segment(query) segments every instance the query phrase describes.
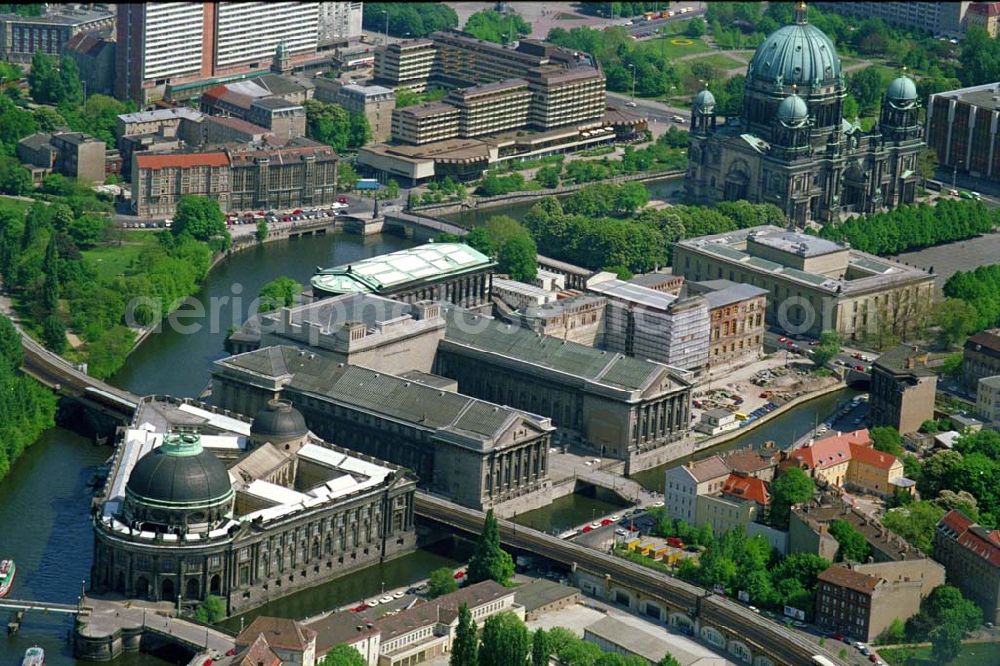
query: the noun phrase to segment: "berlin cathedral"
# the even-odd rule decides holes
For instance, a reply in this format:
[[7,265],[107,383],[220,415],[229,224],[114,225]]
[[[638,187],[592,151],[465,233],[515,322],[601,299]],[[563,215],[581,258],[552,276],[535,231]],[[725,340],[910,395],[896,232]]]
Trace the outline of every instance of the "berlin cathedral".
[[869,132],[843,117],[842,106],[847,94],[840,60],[830,39],[819,29],[807,23],[804,1],[796,9],[796,23],[776,30],[758,48],[748,66],[741,116],[720,117],[715,114],[715,99],[709,90],[700,91],[693,100],[686,191],[690,202],[709,205],[719,201],[744,199],[757,203],[773,203],[783,210],[791,223],[801,227],[807,222],[837,222],[845,212],[872,213],[914,201],[918,182],[917,161],[926,146],[918,116],[919,104],[915,82],[904,75],[892,81],[885,92],[878,122]]

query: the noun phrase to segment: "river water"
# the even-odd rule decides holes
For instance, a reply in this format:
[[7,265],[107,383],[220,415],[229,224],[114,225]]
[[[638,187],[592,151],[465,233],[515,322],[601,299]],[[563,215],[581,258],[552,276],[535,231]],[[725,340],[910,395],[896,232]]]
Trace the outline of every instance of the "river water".
[[[74,604],[89,573],[92,548],[89,478],[112,453],[110,447],[98,447],[69,430],[55,427],[42,435],[0,483],[0,558],[14,558],[19,569],[12,597]],[[145,341],[111,382],[140,395],[154,393],[196,397],[209,383],[209,363],[225,356],[223,341],[230,325],[243,322],[251,300],[265,283],[284,274],[304,283],[318,266],[332,266],[413,246],[413,241],[387,235],[366,238],[337,234],[276,242],[236,254],[214,269],[195,298],[208,310],[214,305],[219,314],[214,323],[209,318],[183,320],[197,329],[183,332],[168,326]],[[453,564],[467,555],[467,543],[454,540],[276,602],[255,611],[297,618],[374,595],[381,590],[411,583],[438,566]],[[18,663],[25,649],[36,643],[45,648],[48,665],[75,665],[66,636],[73,626],[69,617],[28,612],[18,637],[0,637],[0,666]],[[591,496],[571,495],[547,508],[519,516],[517,522],[547,531],[558,531],[619,509],[623,504],[610,494],[599,490]],[[827,397],[803,407],[754,433],[752,441],[790,439],[792,432],[803,433],[812,423],[816,412],[825,417],[839,398]],[[129,655],[115,664],[157,666],[174,662],[146,655]],[[651,487],[662,487],[662,469],[641,474],[640,481]],[[523,215],[527,208],[492,209],[491,214]],[[676,187],[675,183],[650,185],[657,192]]]

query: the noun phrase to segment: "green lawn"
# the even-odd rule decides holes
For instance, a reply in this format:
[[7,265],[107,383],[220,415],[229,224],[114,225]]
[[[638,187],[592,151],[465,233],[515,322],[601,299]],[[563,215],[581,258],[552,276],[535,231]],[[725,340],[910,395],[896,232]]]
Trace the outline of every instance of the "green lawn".
[[30,206],[32,202],[23,201],[11,198],[6,195],[0,195],[0,211],[10,211],[24,215],[24,213]]
[[[1000,662],[1000,643],[977,643],[964,645],[958,658],[949,663],[953,666],[994,666]],[[944,666],[937,663],[931,656],[931,652],[929,648],[912,648],[912,653],[919,660],[910,662],[911,666]],[[890,649],[876,651],[890,666],[903,666],[902,657],[908,652],[905,648],[900,650]]]
[[[670,58],[676,58],[697,53],[705,53],[714,50],[702,40],[692,40],[683,36],[667,36],[669,37],[655,38],[640,42],[637,47],[639,50],[649,50]],[[676,44],[670,43],[674,40],[679,41],[684,40],[684,44]],[[689,40],[692,44],[686,44]]]
[[[140,231],[122,232],[114,229],[111,233],[113,241],[108,245],[87,250],[82,252],[85,261],[98,272],[99,278],[114,277],[122,273],[125,269],[140,253],[143,249],[157,244],[156,232]],[[118,246],[118,234],[121,234],[122,246]]]
[[746,65],[740,61],[726,55],[719,53],[709,55],[684,61],[689,66],[696,62],[705,63],[721,70],[745,69]]

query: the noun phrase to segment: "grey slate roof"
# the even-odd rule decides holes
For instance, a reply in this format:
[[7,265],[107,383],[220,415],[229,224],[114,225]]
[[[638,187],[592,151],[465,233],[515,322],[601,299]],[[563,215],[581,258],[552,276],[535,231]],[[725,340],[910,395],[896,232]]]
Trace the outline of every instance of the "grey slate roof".
[[642,390],[665,370],[663,365],[594,348],[548,336],[539,335],[526,329],[510,325],[453,308],[447,308],[446,341],[506,357],[592,382],[630,391]]
[[711,309],[722,307],[754,298],[768,295],[769,291],[765,289],[748,284],[733,284],[735,285],[718,290],[709,291],[702,294]]

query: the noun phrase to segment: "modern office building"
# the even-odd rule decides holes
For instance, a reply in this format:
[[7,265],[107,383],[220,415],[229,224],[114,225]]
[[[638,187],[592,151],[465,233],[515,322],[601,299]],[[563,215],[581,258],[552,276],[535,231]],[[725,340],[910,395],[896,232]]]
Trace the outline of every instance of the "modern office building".
[[179,2],[175,3],[121,3],[117,5],[116,97],[146,104],[161,98],[181,99],[196,95],[204,88],[244,77],[269,68],[280,45],[285,63],[293,65],[315,58],[319,29],[319,2]]
[[764,317],[766,310],[768,293],[766,289],[748,284],[739,284],[726,280],[711,280],[687,283],[689,294],[701,294],[709,307],[710,331],[707,363],[709,370],[721,367],[740,365],[757,360],[763,353]]
[[435,64],[437,53],[434,42],[428,39],[416,39],[393,43],[375,52],[374,82],[394,89],[403,87],[416,92],[423,92],[426,88]]
[[343,42],[359,38],[362,34],[363,2],[357,1],[338,1],[334,2],[318,2],[318,41],[320,45]]
[[579,123],[592,122],[604,116],[606,105],[606,95],[604,74],[597,67],[578,66],[570,69],[549,67],[531,70],[525,74],[532,96],[528,125],[533,129],[543,131]]
[[578,444],[602,456],[626,460],[626,470],[638,455],[665,447],[686,435],[690,426],[690,384],[664,365],[536,334],[524,328],[454,308],[446,308],[447,326],[445,338],[439,343],[434,373],[457,380],[459,391],[487,400],[509,405],[551,418],[562,441]]
[[897,619],[904,622],[919,611],[921,602],[935,587],[945,584],[945,572],[942,566],[930,559],[893,562],[835,564],[819,574],[816,588],[815,623],[827,630],[840,633],[863,642],[870,642],[880,635]]
[[525,126],[528,121],[528,114],[532,94],[529,90],[527,80],[514,78],[493,83],[452,90],[444,100],[459,110],[458,136],[465,137],[494,134]]
[[724,279],[765,289],[769,292],[765,319],[767,323],[816,337],[824,330],[836,330],[845,340],[877,339],[889,332],[903,339],[919,329],[918,324],[929,316],[933,295],[933,275],[921,269],[859,251],[812,235],[784,230],[774,226],[761,226],[679,241],[674,246],[673,270],[689,281],[716,280]]
[[928,100],[926,132],[928,146],[936,152],[940,167],[974,178],[1000,182],[1000,142],[994,120],[997,111],[1000,106],[1000,83],[992,83],[932,94]]
[[394,109],[392,113],[392,137],[400,142],[419,145],[440,142],[458,137],[460,125],[460,111],[456,107],[444,102],[432,102],[430,103]]
[[20,140],[17,145],[17,157],[32,174],[32,181],[39,185],[46,174],[55,173],[74,178],[86,185],[103,184],[106,176],[106,146],[104,142],[83,133],[58,131],[51,133],[42,132],[30,135]]
[[984,622],[1000,623],[1000,531],[984,529],[958,510],[950,510],[939,522],[935,531],[933,545],[934,558],[946,568],[947,582],[958,587],[966,597],[972,600],[982,609]]
[[1000,328],[995,328],[982,331],[970,337],[964,345],[963,356],[962,378],[965,389],[970,393],[975,392],[981,379],[993,376],[1000,375]]
[[933,418],[935,401],[937,376],[927,365],[927,355],[908,345],[900,345],[878,357],[871,367],[870,406],[869,414],[872,425],[893,427],[903,434],[917,432],[923,422]]
[[159,397],[143,399],[113,456],[108,481],[97,500],[94,518],[95,541],[90,583],[92,591],[193,607],[211,595],[222,597],[231,615],[409,552],[414,549],[413,498],[416,482],[403,468],[333,446],[314,436],[306,427],[302,416],[286,403],[270,402],[251,420],[194,401]]
[[709,352],[709,309],[706,300],[700,296],[681,298],[617,279],[589,283],[588,291],[608,299],[605,315],[603,347],[610,351],[621,352],[634,357],[656,361],[679,369],[699,374],[706,369]]
[[817,2],[816,6],[828,11],[864,19],[879,19],[890,25],[897,25],[937,35],[961,37],[963,33],[963,23],[972,5],[991,3],[975,3],[966,1],[946,2],[913,1],[907,2],[893,2]]
[[8,62],[29,63],[36,51],[58,57],[64,53],[68,43],[74,36],[84,33],[105,33],[114,28],[116,16],[111,12],[100,10],[76,9],[49,3],[41,16],[20,16],[16,14],[0,14],[0,52],[3,60]]
[[352,293],[370,293],[410,303],[427,300],[443,300],[462,307],[473,309],[490,304],[492,277],[496,264],[489,257],[462,243],[430,243],[423,245],[319,271],[311,280],[313,296],[319,298]]
[[218,406],[241,413],[250,413],[278,397],[291,402],[303,415],[311,430],[342,446],[374,456],[380,455],[417,473],[421,486],[463,505],[484,510],[492,506],[503,515],[537,508],[551,502],[548,469],[549,442],[553,428],[549,419],[444,390],[415,379],[406,379],[358,366],[342,364],[329,357],[288,346],[265,348],[216,361],[212,369],[212,402]]
[[[915,201],[918,178],[917,160],[925,145],[918,117],[920,105],[914,81],[902,75],[887,87],[877,128],[869,132],[843,117],[842,105],[847,93],[841,63],[832,41],[820,30],[806,22],[804,5],[796,9],[796,22],[769,35],[755,52],[748,66],[742,111],[739,116],[718,118],[712,93],[705,89],[696,95],[693,102],[686,187],[690,200],[704,204],[741,199],[777,205],[791,221],[802,227],[807,221],[836,222],[844,212],[871,213]],[[885,5],[890,3],[860,3],[866,6]]]

